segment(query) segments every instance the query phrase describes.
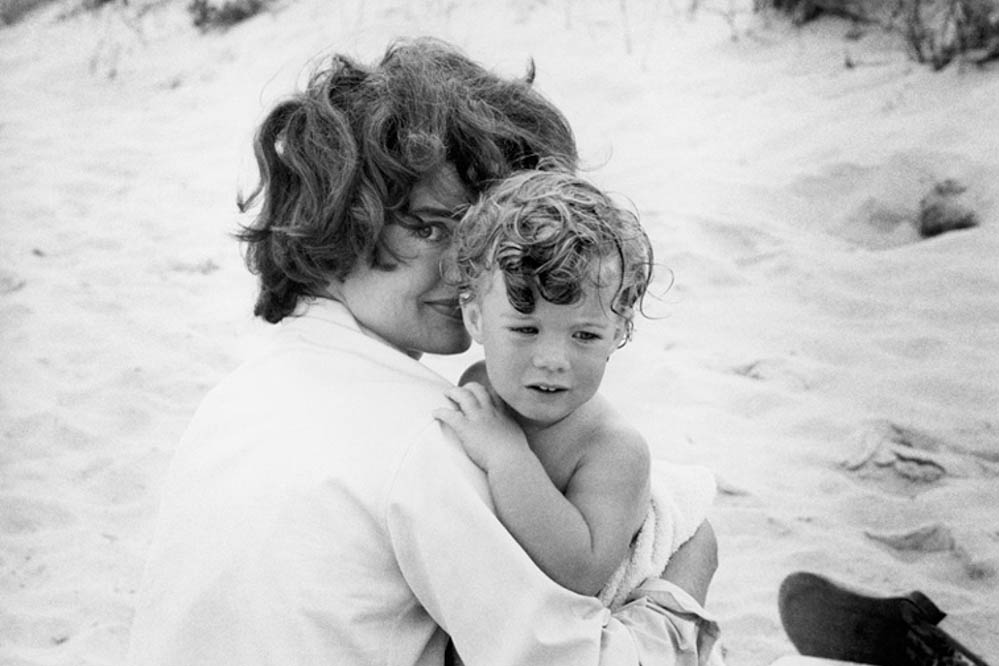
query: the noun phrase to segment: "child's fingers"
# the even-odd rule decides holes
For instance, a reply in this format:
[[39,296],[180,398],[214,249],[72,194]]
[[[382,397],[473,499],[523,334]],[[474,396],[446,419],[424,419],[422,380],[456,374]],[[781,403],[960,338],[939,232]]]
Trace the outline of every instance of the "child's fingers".
[[459,409],[466,414],[470,413],[481,406],[478,396],[466,387],[454,387],[444,392],[446,397],[456,404]]
[[455,410],[444,408],[434,410],[432,414],[435,419],[440,422],[444,431],[450,431],[460,443],[463,441],[457,425],[457,419],[461,419],[461,414]]
[[453,428],[454,424],[461,415],[456,410],[445,408],[439,408],[432,411],[433,418]]
[[466,423],[464,415],[459,411],[446,408],[435,409],[432,413],[433,418],[434,418],[445,426],[445,428],[450,428],[454,433],[459,435],[464,429]]
[[492,400],[486,388],[480,384],[475,382],[471,382],[462,387],[468,392],[474,395],[479,405],[484,407],[492,404]]
[[461,387],[475,394],[479,402],[483,407],[492,406],[497,408],[504,413],[509,413],[504,402],[495,391],[492,386],[486,386],[480,383],[474,382],[470,382]]

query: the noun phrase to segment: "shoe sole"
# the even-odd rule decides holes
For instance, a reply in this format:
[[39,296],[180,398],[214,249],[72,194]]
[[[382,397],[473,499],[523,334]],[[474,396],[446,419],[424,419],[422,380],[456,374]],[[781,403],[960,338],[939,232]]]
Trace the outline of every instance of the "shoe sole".
[[799,572],[786,577],[781,586],[778,599],[780,615],[785,632],[802,655],[885,666],[989,666],[935,625],[946,616],[929,598],[917,591],[902,597],[874,597],[850,590],[816,574]]

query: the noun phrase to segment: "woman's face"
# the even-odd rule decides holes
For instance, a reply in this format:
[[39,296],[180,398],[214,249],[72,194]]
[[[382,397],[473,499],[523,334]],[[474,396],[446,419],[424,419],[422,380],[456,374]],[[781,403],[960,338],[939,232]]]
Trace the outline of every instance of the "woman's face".
[[447,164],[418,182],[413,188],[401,223],[387,225],[383,241],[400,259],[387,255],[381,261],[395,268],[372,267],[362,260],[343,282],[333,286],[333,293],[348,309],[363,327],[414,358],[419,358],[422,353],[449,354],[461,353],[470,347],[470,338],[463,325],[457,291],[443,281],[440,272],[440,260],[449,243],[461,209],[470,202],[470,194],[462,184],[452,164]]

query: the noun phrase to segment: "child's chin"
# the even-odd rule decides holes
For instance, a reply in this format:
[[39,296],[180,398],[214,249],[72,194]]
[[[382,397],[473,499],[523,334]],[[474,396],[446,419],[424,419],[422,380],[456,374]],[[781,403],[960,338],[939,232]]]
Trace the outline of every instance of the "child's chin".
[[562,410],[557,411],[551,410],[540,410],[535,407],[520,412],[522,417],[536,427],[546,427],[559,422],[568,414]]

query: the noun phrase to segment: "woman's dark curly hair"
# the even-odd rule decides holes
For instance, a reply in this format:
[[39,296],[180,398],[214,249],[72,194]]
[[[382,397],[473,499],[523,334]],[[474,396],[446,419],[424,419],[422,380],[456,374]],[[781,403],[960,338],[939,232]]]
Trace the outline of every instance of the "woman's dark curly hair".
[[592,184],[572,173],[556,170],[539,170],[517,173],[490,189],[467,211],[457,228],[443,263],[446,280],[458,288],[462,302],[481,297],[491,287],[494,270],[503,271],[507,298],[516,311],[527,314],[534,311],[538,297],[557,305],[575,304],[585,297],[587,287],[613,284],[614,290],[608,308],[621,318],[625,332],[622,344],[630,340],[635,309],[640,310],[652,276],[654,260],[652,244],[635,214],[619,205]]
[[253,312],[274,324],[293,312],[300,297],[321,294],[332,279],[343,279],[360,260],[374,265],[383,229],[405,205],[414,183],[449,161],[473,196],[515,170],[535,168],[541,160],[554,160],[568,169],[576,168],[576,143],[566,118],[533,88],[533,62],[524,79],[506,80],[482,68],[446,42],[425,38],[391,44],[380,64],[369,68],[339,54],[312,75],[304,91],[277,105],[260,124],[255,140],[255,152],[261,180],[240,206],[243,210],[259,202],[258,216],[237,235],[246,245],[246,263],[260,279],[260,292]]

